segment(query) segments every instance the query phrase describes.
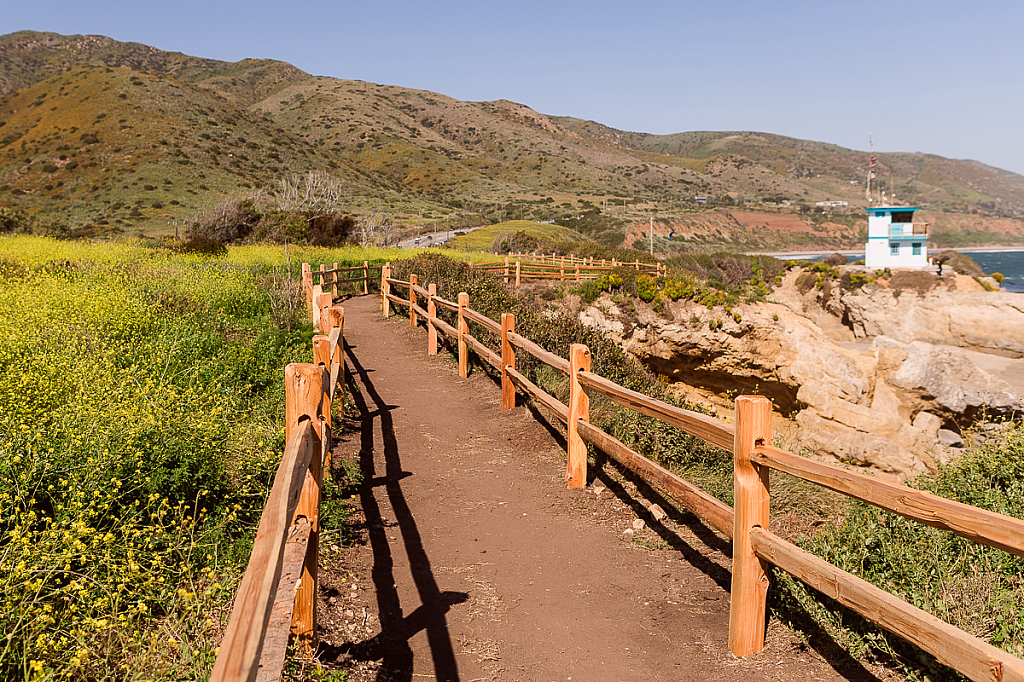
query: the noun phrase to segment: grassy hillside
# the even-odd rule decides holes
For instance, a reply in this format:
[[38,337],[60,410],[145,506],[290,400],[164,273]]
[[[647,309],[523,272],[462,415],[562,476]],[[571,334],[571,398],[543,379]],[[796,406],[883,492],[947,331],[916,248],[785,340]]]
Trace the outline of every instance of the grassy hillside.
[[62,36],[58,34],[29,31],[22,31],[0,37],[0,95],[25,87],[66,70],[71,66],[86,65],[127,68],[162,74],[190,84],[201,86],[245,106],[268,96],[290,83],[308,78],[308,74],[287,63],[273,60],[248,59],[235,63],[193,57],[174,52],[168,52],[137,43],[121,42],[101,36]]
[[172,79],[133,69],[84,66],[59,73],[0,99],[0,192],[6,205],[31,211],[59,205],[60,217],[75,227],[97,233],[114,230],[129,232],[173,231],[173,222],[183,223],[217,197],[276,186],[280,178],[300,169],[330,171],[344,180],[347,194],[372,195],[374,189],[354,172],[336,166],[305,139],[205,89],[194,87]]
[[[512,216],[573,226],[609,246],[621,245],[631,227],[651,219],[719,225],[690,244],[712,249],[720,232],[724,243],[768,250],[820,239],[792,237],[805,229],[777,231],[764,221],[737,222],[735,208],[782,214],[815,232],[822,222],[849,226],[841,240],[854,238],[852,222],[863,218],[865,154],[822,143],[751,132],[698,132],[658,135],[620,131],[590,121],[546,116],[514,101],[464,102],[426,91],[308,75],[282,62],[255,59],[232,63],[201,59],[101,37],[21,32],[0,38],[0,124],[0,206],[50,214],[89,235],[116,228],[128,232],[166,232],[229,197],[250,193],[273,199],[283,178],[315,171],[331,174],[338,190],[337,208],[355,214],[384,213],[399,226],[486,224]],[[879,154],[879,177],[894,184],[897,197],[943,216],[940,234],[953,243],[1024,244],[1024,177],[977,163],[920,154]],[[813,204],[829,199],[850,202],[824,216]]]

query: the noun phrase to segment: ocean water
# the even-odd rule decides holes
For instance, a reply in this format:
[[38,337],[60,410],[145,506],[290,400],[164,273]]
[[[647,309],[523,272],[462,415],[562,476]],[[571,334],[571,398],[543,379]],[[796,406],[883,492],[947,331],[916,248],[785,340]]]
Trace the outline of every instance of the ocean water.
[[992,273],[999,272],[1005,276],[1003,287],[1006,291],[1017,292],[1024,292],[1024,251],[978,251],[976,252],[963,252],[980,264],[986,273]]
[[[1002,273],[1005,278],[1002,286],[1005,291],[1024,293],[1024,251],[963,251],[963,253],[976,261],[986,273]],[[826,255],[815,255],[808,258],[812,260],[822,260]],[[851,261],[864,256],[862,254],[848,256]],[[931,254],[940,251],[932,249]]]

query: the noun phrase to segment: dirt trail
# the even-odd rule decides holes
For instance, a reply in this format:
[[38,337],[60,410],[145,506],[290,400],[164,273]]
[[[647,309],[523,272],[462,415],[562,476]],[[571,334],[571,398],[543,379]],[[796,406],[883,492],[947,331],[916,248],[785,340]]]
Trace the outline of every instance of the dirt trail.
[[[809,680],[874,679],[866,670],[841,654],[830,665],[777,624],[770,627],[766,651],[740,661],[727,648],[729,545],[685,516],[673,514],[661,524],[651,517],[634,483],[603,473],[585,490],[564,489],[564,448],[560,432],[525,405],[503,413],[495,380],[479,370],[462,380],[448,353],[426,356],[426,334],[398,318],[382,321],[375,296],[345,301],[346,357],[357,411],[334,456],[360,462],[366,480],[357,499],[358,542],[354,548],[333,549],[329,538],[323,543],[321,611],[323,659],[347,668],[351,680],[474,682],[489,680],[620,682],[663,680]],[[623,532],[641,518],[647,527],[632,536]]]

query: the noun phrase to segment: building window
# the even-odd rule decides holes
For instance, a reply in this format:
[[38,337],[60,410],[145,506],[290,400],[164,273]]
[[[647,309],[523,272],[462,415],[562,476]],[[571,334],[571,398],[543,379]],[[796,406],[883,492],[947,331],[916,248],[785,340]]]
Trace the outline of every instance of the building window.
[[890,242],[890,256],[899,256],[900,250],[900,244],[897,242]]
[[912,243],[912,251],[913,255],[921,255],[922,251],[922,243]]

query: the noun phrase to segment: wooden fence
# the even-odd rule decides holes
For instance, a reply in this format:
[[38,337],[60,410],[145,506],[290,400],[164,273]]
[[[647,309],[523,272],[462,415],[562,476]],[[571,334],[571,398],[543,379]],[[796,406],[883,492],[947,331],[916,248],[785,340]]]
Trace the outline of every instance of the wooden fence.
[[[362,294],[369,294],[369,283],[378,281],[381,266],[370,266],[368,261],[363,261],[363,265],[345,268],[339,268],[337,263],[333,263],[333,267],[328,270],[325,264],[321,264],[319,270],[312,270],[309,263],[302,263],[302,276],[303,284],[308,300],[318,293],[323,293],[330,290],[334,297],[339,297],[339,287],[345,287],[349,285],[362,284]],[[348,276],[352,273],[362,274],[356,277]],[[313,280],[318,277],[320,281],[315,285]],[[315,286],[319,287],[319,291],[314,293]]]
[[307,656],[317,649],[317,616],[316,611],[318,543],[320,491],[325,468],[329,471],[332,409],[337,397],[343,399],[344,381],[343,340],[344,308],[333,305],[332,293],[314,293],[308,264],[304,264],[303,276],[312,319],[320,334],[313,337],[313,364],[293,363],[285,368],[286,398],[286,448],[258,527],[248,566],[237,591],[231,615],[210,679],[214,682],[261,681],[280,680],[290,639]]
[[[769,565],[774,565],[887,630],[909,640],[947,666],[978,682],[1024,681],[1024,662],[770,533],[768,471],[772,468],[912,519],[1024,557],[1024,521],[991,512],[802,457],[772,446],[771,404],[764,396],[740,396],[736,401],[734,426],[666,403],[618,385],[590,371],[590,352],[584,345],[572,345],[569,359],[557,356],[515,332],[515,316],[503,313],[496,322],[471,308],[467,293],[459,293],[456,302],[438,296],[435,283],[422,287],[413,273],[408,281],[392,279],[390,263],[382,268],[381,290],[383,315],[388,318],[392,303],[408,307],[410,324],[416,326],[422,318],[428,332],[427,353],[437,354],[439,330],[457,344],[460,376],[466,377],[470,350],[501,375],[502,409],[514,408],[517,389],[551,411],[568,427],[566,480],[570,488],[587,485],[587,443],[593,444],[655,488],[660,489],[734,543],[730,612],[729,646],[738,657],[760,652],[764,644]],[[734,508],[725,504],[589,423],[589,394],[602,396],[617,404],[662,421],[734,454]],[[524,351],[570,378],[570,398],[567,406],[516,371],[516,352]],[[471,333],[471,324],[500,338],[500,349],[493,350]],[[455,325],[438,316],[439,307],[455,314]]]
[[629,262],[603,259],[599,261],[592,258],[578,258],[570,256],[559,257],[553,256],[549,257],[510,255],[499,261],[480,263],[470,263],[470,269],[501,274],[506,284],[513,283],[518,287],[523,279],[547,279],[579,281],[596,279],[619,267],[628,267],[655,276],[661,276],[665,274],[664,266],[660,264],[650,264],[637,261]]

